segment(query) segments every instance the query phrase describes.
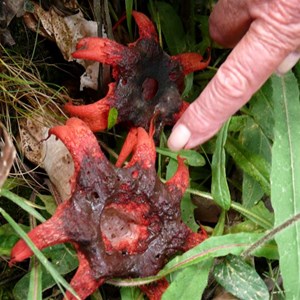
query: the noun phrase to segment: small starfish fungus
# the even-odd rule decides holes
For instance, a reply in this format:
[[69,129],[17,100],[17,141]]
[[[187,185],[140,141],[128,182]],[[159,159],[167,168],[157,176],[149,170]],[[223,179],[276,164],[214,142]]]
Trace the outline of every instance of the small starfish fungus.
[[[85,299],[107,279],[114,277],[130,278],[154,275],[161,269],[168,259],[179,251],[185,251],[199,243],[206,237],[205,233],[194,233],[181,221],[180,202],[183,194],[188,185],[189,179],[188,169],[181,158],[178,159],[179,165],[178,169],[174,176],[164,185],[156,175],[155,162],[156,156],[152,133],[148,134],[143,128],[133,128],[128,134],[118,160],[115,166],[109,162],[101,150],[95,137],[89,128],[82,120],[75,118],[70,118],[65,125],[52,128],[50,132],[62,140],[72,155],[75,167],[74,175],[71,181],[72,195],[70,199],[59,205],[55,213],[50,219],[36,227],[27,234],[39,249],[60,243],[69,242],[73,244],[79,258],[79,267],[70,284],[81,298]],[[12,250],[10,264],[22,261],[31,256],[32,252],[24,241],[20,239]],[[143,290],[147,292],[150,299],[160,299],[158,295],[145,286]],[[121,167],[125,159],[132,151],[132,158],[125,167]],[[165,285],[166,280],[158,285],[159,294]],[[76,299],[69,292],[68,299]]]
[[180,95],[184,86],[184,76],[194,71],[204,69],[210,61],[203,61],[203,57],[196,53],[186,53],[170,56],[162,50],[158,42],[158,37],[153,23],[144,14],[134,11],[132,13],[139,29],[139,38],[127,47],[109,39],[93,37],[81,39],[77,45],[77,50],[73,54],[73,58],[92,60],[111,65],[112,69],[112,75],[115,81],[109,84],[109,90],[106,97],[92,104],[80,106],[75,106],[70,103],[65,105],[66,112],[83,120],[88,124],[92,131],[100,131],[107,128],[109,109],[116,108],[118,112],[118,122],[125,122],[135,127],[149,128],[150,121],[154,115],[158,115],[157,125],[159,129],[165,124],[173,125],[188,106],[188,102],[183,102]]

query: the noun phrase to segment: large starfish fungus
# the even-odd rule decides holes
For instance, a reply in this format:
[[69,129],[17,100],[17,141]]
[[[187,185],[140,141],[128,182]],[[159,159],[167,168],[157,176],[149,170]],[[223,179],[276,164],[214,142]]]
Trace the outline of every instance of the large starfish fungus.
[[93,131],[100,131],[107,128],[109,110],[114,107],[118,112],[118,122],[126,122],[136,127],[149,128],[150,121],[154,115],[158,115],[157,127],[161,128],[164,124],[173,124],[181,113],[186,109],[188,103],[182,101],[180,96],[184,86],[184,76],[194,71],[204,69],[210,61],[203,61],[203,57],[196,53],[186,53],[170,56],[162,50],[158,42],[158,37],[154,25],[144,14],[134,11],[132,13],[139,29],[139,38],[127,47],[109,39],[93,37],[81,39],[77,45],[77,50],[73,54],[74,58],[98,61],[112,66],[112,74],[115,82],[109,84],[109,90],[106,97],[90,105],[75,106],[70,103],[65,105],[65,109],[70,115],[78,117],[85,121]]
[[[75,118],[70,118],[65,125],[52,128],[50,132],[62,140],[70,152],[74,161],[75,171],[71,181],[72,195],[70,199],[59,205],[54,215],[48,220],[30,231],[28,235],[39,249],[60,243],[71,242],[77,251],[79,262],[79,267],[70,284],[83,300],[89,295],[108,278],[117,277],[142,277],[156,274],[163,266],[169,258],[179,251],[184,251],[196,245],[204,239],[205,235],[192,232],[181,220],[180,203],[183,194],[188,185],[189,177],[188,170],[182,159],[178,159],[179,165],[177,173],[164,185],[156,175],[155,164],[156,153],[152,136],[153,130],[148,134],[143,128],[133,128],[128,134],[118,160],[115,166],[109,162],[101,150],[95,137],[89,128],[82,120]],[[22,261],[31,256],[32,252],[24,241],[20,239],[14,247],[11,254],[11,264]],[[121,167],[126,158],[132,151],[132,158],[125,167]],[[71,294],[67,294],[68,299],[75,299]],[[153,298],[149,292],[150,298],[157,299],[157,294]]]

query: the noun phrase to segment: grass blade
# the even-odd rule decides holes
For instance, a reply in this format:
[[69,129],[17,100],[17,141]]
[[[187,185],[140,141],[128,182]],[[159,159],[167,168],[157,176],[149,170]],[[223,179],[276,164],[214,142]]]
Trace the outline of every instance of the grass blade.
[[[272,151],[272,161],[271,180],[272,184],[271,191],[271,199],[275,214],[275,226],[280,224],[300,212],[300,116],[299,93],[298,83],[292,71],[282,77],[273,76],[272,80],[273,86],[273,96],[275,111],[275,116],[274,145]],[[300,223],[296,222],[284,231],[276,235],[275,239],[278,245],[280,257],[280,266],[286,295],[286,299],[300,299]]]
[[41,215],[32,207],[29,205],[27,200],[26,199],[19,196],[10,191],[5,189],[1,189],[0,191],[0,195],[5,197],[7,198],[16,204],[31,215],[41,222],[43,222],[47,220]]
[[39,260],[51,275],[52,275],[59,287],[63,286],[63,287],[67,289],[79,300],[81,299],[76,295],[76,293],[73,289],[67,282],[56,270],[43,254],[35,245],[27,235],[17,223],[12,219],[10,215],[5,212],[1,207],[0,209],[0,213],[12,227],[26,243]]
[[34,257],[32,259],[32,268],[30,274],[30,279],[29,290],[27,298],[29,300],[42,300],[42,274],[41,265],[34,255]]

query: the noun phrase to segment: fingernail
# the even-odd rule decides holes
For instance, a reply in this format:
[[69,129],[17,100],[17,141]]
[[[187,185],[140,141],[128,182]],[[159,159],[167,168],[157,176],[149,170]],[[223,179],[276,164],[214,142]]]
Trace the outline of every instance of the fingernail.
[[284,74],[294,67],[294,66],[298,61],[300,59],[300,55],[299,51],[293,51],[295,52],[291,52],[282,62],[276,70],[279,75],[283,75]]
[[191,136],[191,132],[190,131],[185,125],[180,124],[174,128],[168,140],[168,146],[171,150],[176,151],[177,151],[183,148],[187,143]]

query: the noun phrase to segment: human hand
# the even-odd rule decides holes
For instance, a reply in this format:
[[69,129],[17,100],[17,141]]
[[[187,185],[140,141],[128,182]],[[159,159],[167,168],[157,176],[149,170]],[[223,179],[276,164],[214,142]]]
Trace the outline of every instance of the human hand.
[[285,73],[295,65],[300,57],[300,0],[269,0],[265,1],[255,0],[219,0],[210,17],[210,33],[212,38],[221,45],[234,48],[226,60],[201,94],[189,107],[175,125],[168,141],[169,148],[175,151],[184,148],[191,148],[201,144],[213,136],[227,119],[244,105],[251,97],[275,71],[281,74]]

